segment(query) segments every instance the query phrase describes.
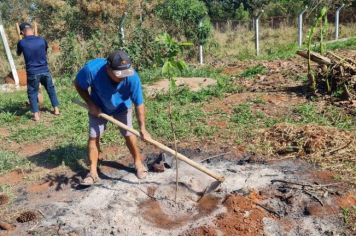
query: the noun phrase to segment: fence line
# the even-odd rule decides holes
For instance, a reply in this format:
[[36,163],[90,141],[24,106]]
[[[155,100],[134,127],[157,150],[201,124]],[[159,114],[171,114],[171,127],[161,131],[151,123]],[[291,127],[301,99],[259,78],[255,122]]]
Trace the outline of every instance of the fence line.
[[[231,20],[211,21],[214,29],[223,33],[228,31],[235,30],[242,27],[248,28],[253,31],[253,18],[246,20]],[[297,26],[298,22],[298,16],[277,16],[266,18],[262,16],[260,22],[261,26],[267,26],[270,28],[275,29],[287,26],[292,27]],[[352,11],[348,11],[344,8],[341,12],[339,20],[340,24],[347,25],[356,23],[356,11],[352,16]],[[305,14],[303,18],[303,24],[307,25],[311,25],[313,23],[314,19]],[[336,11],[328,13],[328,23],[334,23],[337,14]]]
[[[303,43],[303,33],[307,32],[313,23],[314,19],[305,14],[307,7],[296,17],[292,16],[278,16],[267,18],[262,17],[257,17],[245,20],[241,20],[213,21],[212,24],[215,30],[216,31],[222,33],[242,33],[250,32],[254,34],[255,52],[258,56],[260,52],[260,31],[265,32],[268,38],[271,33],[272,32],[264,30],[276,30],[284,27],[295,28],[295,43],[298,43],[299,47],[302,47]],[[344,10],[343,6],[332,12],[330,11],[328,15],[329,27],[328,32],[326,36],[326,40],[338,39],[339,37],[340,22],[344,25],[354,24],[356,19],[355,14],[351,17],[343,18]],[[347,12],[345,8],[345,12],[349,15],[355,10],[353,8]],[[252,41],[253,36],[249,33],[250,36]],[[262,41],[266,39],[262,39]]]

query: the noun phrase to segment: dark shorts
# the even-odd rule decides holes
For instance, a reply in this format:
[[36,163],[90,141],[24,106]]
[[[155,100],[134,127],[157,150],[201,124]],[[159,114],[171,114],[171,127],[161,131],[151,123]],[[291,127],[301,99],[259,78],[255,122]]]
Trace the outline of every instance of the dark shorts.
[[[89,114],[89,137],[92,138],[101,137],[104,132],[106,128],[106,125],[108,121],[102,118],[99,118]],[[126,111],[112,116],[116,119],[128,126],[132,128],[132,109],[129,109]],[[132,133],[128,131],[121,129],[120,128],[120,133],[124,136],[128,136],[132,135]]]

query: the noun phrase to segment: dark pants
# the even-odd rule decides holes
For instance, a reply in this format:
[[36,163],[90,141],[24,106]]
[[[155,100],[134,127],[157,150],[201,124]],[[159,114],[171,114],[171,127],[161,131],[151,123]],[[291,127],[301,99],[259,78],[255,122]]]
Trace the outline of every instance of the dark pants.
[[49,96],[51,103],[53,107],[57,107],[59,104],[56,93],[54,85],[52,81],[51,73],[47,72],[49,73],[43,73],[35,75],[28,76],[27,81],[27,89],[28,97],[30,104],[31,110],[33,113],[39,111],[38,100],[39,84],[41,83],[45,88]]

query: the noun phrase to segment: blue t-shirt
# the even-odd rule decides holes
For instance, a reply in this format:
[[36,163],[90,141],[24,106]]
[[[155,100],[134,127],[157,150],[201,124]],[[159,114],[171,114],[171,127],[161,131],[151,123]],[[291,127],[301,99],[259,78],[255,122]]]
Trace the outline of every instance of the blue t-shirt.
[[87,91],[90,87],[90,95],[93,102],[100,107],[103,112],[110,115],[117,114],[131,108],[133,102],[137,106],[138,106],[144,103],[142,88],[139,76],[136,72],[131,76],[125,78],[119,83],[113,82],[109,77],[106,71],[107,60],[103,58],[99,58],[87,62],[84,66],[78,73],[76,77],[76,81],[80,88]]
[[46,41],[46,40],[41,37],[35,36],[26,36],[26,37],[18,42],[17,47],[17,54],[20,55],[23,53],[26,65],[26,69],[28,77],[29,76],[44,73],[49,72],[47,60],[47,51],[48,45]]

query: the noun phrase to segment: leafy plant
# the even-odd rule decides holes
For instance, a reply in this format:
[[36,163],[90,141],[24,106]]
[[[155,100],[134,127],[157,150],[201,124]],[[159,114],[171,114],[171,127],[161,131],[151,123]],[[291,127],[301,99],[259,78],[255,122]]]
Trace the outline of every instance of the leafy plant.
[[207,43],[211,33],[212,26],[210,20],[206,17],[204,17],[200,22],[198,28],[198,34],[199,44],[201,45],[205,45]]
[[155,41],[156,33],[150,29],[145,28],[140,25],[138,25],[130,36],[130,40],[125,40],[125,44],[124,48],[130,56],[134,64],[139,70],[145,68],[152,67],[156,67],[156,58],[159,57],[159,53],[157,45]]
[[162,20],[167,28],[165,29],[169,34],[174,35],[180,40],[185,39],[189,40],[195,43],[199,43],[199,35],[203,32],[199,32],[198,26],[199,22],[203,19],[204,30],[205,34],[209,34],[210,30],[210,21],[209,21],[207,8],[203,1],[195,0],[165,0],[160,4],[158,4],[155,10],[156,15]]
[[176,41],[169,35],[166,33],[157,37],[156,41],[158,42],[161,47],[166,52],[161,56],[161,60],[163,63],[162,70],[162,74],[169,79],[169,115],[171,130],[173,135],[176,163],[176,189],[175,200],[177,199],[178,183],[178,170],[177,147],[177,142],[175,126],[173,120],[174,120],[173,115],[173,109],[172,104],[173,94],[176,88],[175,81],[173,77],[179,73],[183,72],[187,67],[186,63],[183,60],[179,59],[179,53],[182,52],[184,47],[192,44],[188,43],[180,43]]
[[184,71],[187,67],[186,63],[182,60],[178,58],[179,54],[183,52],[184,47],[190,46],[193,44],[189,42],[178,42],[173,39],[169,34],[163,33],[156,38],[156,42],[158,43],[159,47],[160,54],[157,59],[162,66],[162,74],[171,80],[175,76]]
[[75,34],[71,32],[72,33],[68,33],[66,38],[62,41],[61,46],[62,50],[61,55],[61,61],[63,62],[62,73],[71,74],[69,75],[76,73],[80,67],[81,67],[85,60],[85,56],[84,58],[83,53],[81,50],[79,43]]

